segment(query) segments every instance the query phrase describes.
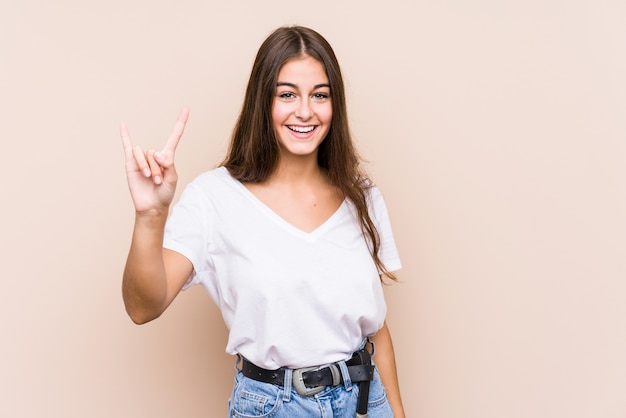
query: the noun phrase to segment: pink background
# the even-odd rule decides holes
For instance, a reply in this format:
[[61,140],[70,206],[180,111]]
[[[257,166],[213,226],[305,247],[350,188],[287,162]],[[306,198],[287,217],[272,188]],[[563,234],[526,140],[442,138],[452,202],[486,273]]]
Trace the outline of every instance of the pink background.
[[0,90],[2,209],[0,224],[1,281],[0,417],[224,417],[232,379],[232,358],[224,354],[226,332],[219,313],[200,287],[183,293],[160,320],[142,327],[134,326],[124,312],[120,290],[121,273],[130,239],[133,211],[126,187],[118,125],[126,120],[135,143],[161,147],[182,105],[191,107],[191,118],[177,155],[181,186],[222,159],[240,104],[254,54],[264,37],[278,25],[297,23],[317,28],[333,44],[345,73],[353,129],[371,174],[385,193],[404,265],[401,284],[388,287],[389,323],[394,337],[407,416],[429,418],[626,417],[626,84],[626,4],[623,0],[439,1],[247,1],[152,1],[4,0],[0,5]]

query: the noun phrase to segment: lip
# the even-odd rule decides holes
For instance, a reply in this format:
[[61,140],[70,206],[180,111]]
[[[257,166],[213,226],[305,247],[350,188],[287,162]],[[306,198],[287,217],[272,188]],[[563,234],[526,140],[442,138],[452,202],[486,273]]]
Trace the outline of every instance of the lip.
[[286,125],[287,129],[292,136],[299,139],[307,139],[313,136],[316,131],[317,131],[318,127],[317,125]]

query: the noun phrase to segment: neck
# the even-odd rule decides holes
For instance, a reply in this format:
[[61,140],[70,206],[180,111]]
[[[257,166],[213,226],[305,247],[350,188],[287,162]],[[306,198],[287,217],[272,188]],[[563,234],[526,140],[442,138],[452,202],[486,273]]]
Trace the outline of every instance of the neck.
[[297,156],[286,156],[282,155],[276,169],[269,179],[273,182],[286,183],[293,184],[318,180],[324,176],[322,168],[318,164],[317,159],[317,155]]

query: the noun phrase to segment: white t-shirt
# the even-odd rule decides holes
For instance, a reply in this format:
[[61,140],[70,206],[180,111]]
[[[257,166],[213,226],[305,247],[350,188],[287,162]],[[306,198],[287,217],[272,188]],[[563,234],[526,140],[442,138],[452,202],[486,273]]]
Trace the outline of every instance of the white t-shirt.
[[[387,312],[378,271],[369,252],[352,204],[346,200],[333,215],[313,232],[307,233],[291,225],[263,203],[240,182],[230,176],[227,168],[221,167],[200,175],[185,188],[166,225],[164,247],[180,253],[190,260],[194,270],[186,286],[202,284],[218,306],[230,331],[226,351],[231,354],[240,354],[258,366],[269,369],[283,367],[298,368],[330,363],[348,358],[366,336],[374,335],[382,326]],[[369,192],[371,214],[381,237],[380,258],[390,272],[401,267],[383,198],[375,186]]]

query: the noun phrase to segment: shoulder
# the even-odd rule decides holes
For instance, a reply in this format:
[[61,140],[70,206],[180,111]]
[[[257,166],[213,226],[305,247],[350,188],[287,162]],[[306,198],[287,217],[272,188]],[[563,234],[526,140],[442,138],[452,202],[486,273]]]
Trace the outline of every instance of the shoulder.
[[178,203],[184,202],[187,204],[192,203],[202,205],[211,204],[210,202],[229,200],[236,193],[237,187],[237,180],[233,179],[225,167],[218,167],[205,172],[196,177],[184,187],[183,191]]
[[382,193],[378,187],[370,178],[366,177],[361,177],[359,180],[359,184],[365,195],[367,199],[371,202],[375,202],[377,200],[382,199]]
[[221,166],[204,172],[193,179],[188,185],[194,185],[211,184],[228,182],[234,180],[230,175],[228,171],[225,167]]
[[368,178],[361,179],[361,185],[367,204],[368,210],[374,218],[379,219],[387,216],[387,208],[383,194],[380,189],[372,180]]
[[203,173],[194,178],[190,183],[188,183],[185,189],[188,190],[204,191],[206,193],[213,191],[217,191],[229,189],[232,189],[237,180],[233,179],[225,167],[221,166],[210,170]]

